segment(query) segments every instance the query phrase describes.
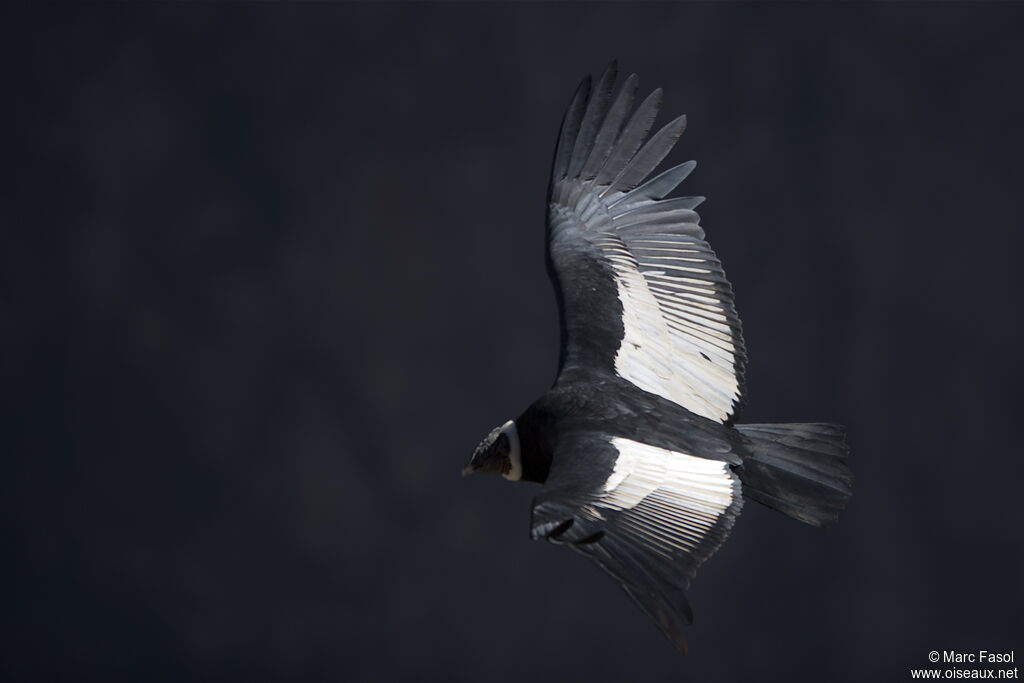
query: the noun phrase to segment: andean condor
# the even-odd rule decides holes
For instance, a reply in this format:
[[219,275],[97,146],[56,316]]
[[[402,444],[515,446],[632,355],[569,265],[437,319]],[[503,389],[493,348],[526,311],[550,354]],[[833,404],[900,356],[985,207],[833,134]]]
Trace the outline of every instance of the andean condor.
[[631,74],[613,99],[616,66],[613,62],[592,89],[589,76],[579,86],[564,117],[555,152],[548,197],[547,262],[560,313],[561,350],[557,377],[552,387],[518,417],[493,430],[478,447],[464,472],[498,472],[510,480],[545,484],[532,506],[531,537],[562,544],[588,557],[611,575],[679,648],[686,651],[681,620],[693,621],[685,592],[698,567],[722,544],[748,498],[815,527],[836,519],[852,492],[843,427],[831,424],[735,424],[736,411],[743,394],[745,350],[731,287],[693,211],[703,197],[667,197],[695,167],[691,160],[646,180],[684,131],[686,117],[677,117],[647,139],[663,97],[659,88],[633,109],[638,78]]

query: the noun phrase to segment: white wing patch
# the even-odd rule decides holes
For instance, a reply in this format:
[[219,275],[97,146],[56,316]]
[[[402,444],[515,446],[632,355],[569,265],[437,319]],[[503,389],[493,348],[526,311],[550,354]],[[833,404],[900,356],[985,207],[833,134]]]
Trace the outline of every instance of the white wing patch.
[[723,423],[728,420],[740,395],[740,383],[736,373],[736,347],[726,314],[731,302],[723,302],[713,284],[718,264],[698,239],[676,235],[647,235],[630,239],[629,246],[617,235],[605,232],[594,240],[612,266],[623,311],[624,336],[615,358],[616,373],[640,388],[672,401],[696,414]]
[[605,508],[635,512],[623,522],[657,543],[690,552],[697,547],[715,523],[733,507],[731,516],[738,514],[742,501],[739,480],[725,462],[701,458],[617,437],[610,441],[619,453],[614,468],[598,498],[598,505]]

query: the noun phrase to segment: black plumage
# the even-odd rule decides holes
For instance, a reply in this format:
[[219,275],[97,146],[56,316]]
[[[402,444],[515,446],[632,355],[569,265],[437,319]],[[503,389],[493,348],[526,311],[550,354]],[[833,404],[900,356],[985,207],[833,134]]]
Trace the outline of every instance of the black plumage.
[[533,502],[531,536],[563,544],[595,561],[611,575],[676,645],[685,650],[682,623],[693,619],[685,593],[698,568],[725,540],[747,497],[814,526],[836,519],[851,493],[843,428],[829,424],[734,425],[742,395],[746,355],[732,290],[718,259],[706,241],[696,211],[703,197],[667,197],[696,166],[688,161],[647,179],[671,150],[685,128],[686,117],[675,118],[648,138],[661,104],[661,90],[656,90],[631,113],[638,81],[632,74],[615,96],[616,65],[612,63],[592,89],[589,77],[580,84],[563,119],[554,158],[549,193],[546,260],[558,303],[561,332],[560,362],[555,385],[516,419],[493,431],[478,449],[466,471],[498,471],[511,479],[543,483],[546,489]]

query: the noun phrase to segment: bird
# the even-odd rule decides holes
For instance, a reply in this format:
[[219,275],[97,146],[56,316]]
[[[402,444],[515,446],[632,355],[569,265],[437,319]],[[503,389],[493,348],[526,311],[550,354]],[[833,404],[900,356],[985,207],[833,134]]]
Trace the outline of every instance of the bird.
[[490,431],[475,450],[462,475],[490,471],[510,480],[544,485],[531,506],[530,537],[565,546],[589,558],[614,579],[678,649],[687,652],[684,628],[694,620],[687,592],[698,568],[723,544],[748,499],[815,527],[836,521],[853,492],[845,427],[829,423],[741,424],[736,419],[745,391],[746,352],[732,289],[719,260],[705,238],[696,209],[704,197],[670,196],[695,167],[693,160],[652,175],[684,132],[686,116],[678,116],[649,136],[664,95],[659,87],[634,107],[638,88],[637,74],[629,75],[615,94],[617,63],[612,61],[594,84],[589,74],[578,86],[564,115],[557,140],[547,197],[546,263],[557,301],[561,342],[554,384],[522,413]]

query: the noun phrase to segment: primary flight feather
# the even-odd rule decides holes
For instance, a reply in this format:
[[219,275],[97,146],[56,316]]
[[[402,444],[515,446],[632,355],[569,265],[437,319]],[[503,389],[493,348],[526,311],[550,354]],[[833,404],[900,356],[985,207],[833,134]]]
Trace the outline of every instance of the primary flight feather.
[[563,119],[556,147],[549,190],[546,257],[559,308],[562,340],[556,383],[520,416],[493,430],[478,447],[464,473],[497,471],[509,480],[543,483],[544,491],[533,500],[531,537],[562,544],[590,558],[611,575],[679,648],[686,650],[681,623],[693,620],[685,592],[698,567],[723,543],[747,497],[814,526],[836,519],[852,492],[843,427],[823,423],[746,425],[733,423],[744,389],[745,350],[731,286],[700,225],[695,209],[703,197],[668,197],[695,167],[692,161],[672,167],[648,180],[683,132],[687,120],[682,115],[650,134],[663,99],[659,88],[633,109],[638,80],[631,74],[613,98],[617,66],[611,63],[593,88],[589,76],[578,88]]

